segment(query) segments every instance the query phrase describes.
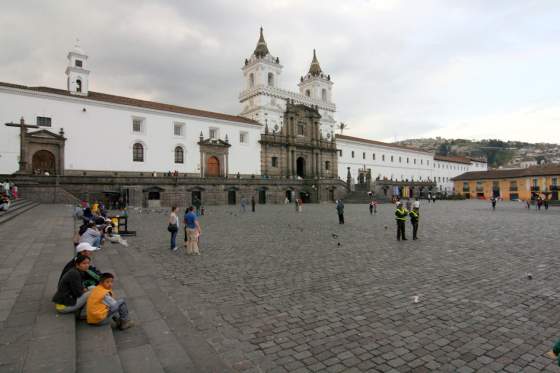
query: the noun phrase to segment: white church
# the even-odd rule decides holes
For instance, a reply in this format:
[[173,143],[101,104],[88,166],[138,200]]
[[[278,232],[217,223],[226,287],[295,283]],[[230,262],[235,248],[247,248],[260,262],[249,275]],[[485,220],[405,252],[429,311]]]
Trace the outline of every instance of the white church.
[[281,87],[282,66],[279,58],[270,53],[261,28],[257,45],[251,56],[245,60],[242,69],[245,83],[238,98],[242,106],[239,116],[91,91],[87,54],[78,44],[67,54],[66,88],[35,87],[0,82],[0,175],[13,173],[74,175],[118,172],[125,173],[165,173],[171,171],[194,177],[232,177],[242,175],[262,175],[260,134],[279,132],[283,124],[287,101],[312,107],[320,114],[321,138],[336,140],[338,152],[338,177],[345,181],[349,176],[353,184],[366,169],[376,180],[415,181],[435,181],[441,191],[452,192],[451,178],[468,171],[486,169],[485,161],[454,157],[445,159],[424,151],[378,141],[335,134],[336,121],[335,117],[336,107],[333,101],[333,79],[321,69],[315,50],[308,71],[297,84],[299,91],[295,92]]

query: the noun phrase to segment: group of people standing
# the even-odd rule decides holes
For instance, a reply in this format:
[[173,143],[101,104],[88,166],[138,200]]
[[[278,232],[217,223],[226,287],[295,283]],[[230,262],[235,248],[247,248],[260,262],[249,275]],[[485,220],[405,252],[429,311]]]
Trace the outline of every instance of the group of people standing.
[[419,202],[417,198],[413,204],[411,210],[404,207],[401,201],[397,201],[396,205],[395,216],[397,227],[397,240],[407,240],[405,232],[406,230],[405,228],[407,217],[410,217],[410,221],[412,226],[413,232],[413,240],[418,240],[418,235],[417,237],[419,222],[420,215],[419,208]]
[[[191,206],[186,209],[183,219],[184,229],[184,246],[188,255],[200,255],[199,247],[199,243],[201,232],[201,226],[194,206]],[[169,216],[168,229],[171,235],[170,240],[170,248],[173,252],[178,250],[176,239],[180,225],[180,220],[177,214],[178,208],[174,205]]]

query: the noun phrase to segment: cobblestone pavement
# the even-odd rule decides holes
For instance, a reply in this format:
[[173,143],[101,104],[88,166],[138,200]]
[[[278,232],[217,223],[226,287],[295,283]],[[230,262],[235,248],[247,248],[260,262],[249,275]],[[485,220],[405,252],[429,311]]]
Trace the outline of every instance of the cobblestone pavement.
[[346,225],[338,225],[334,205],[306,205],[299,215],[292,206],[257,205],[257,213],[241,213],[237,207],[210,206],[202,218],[201,257],[169,252],[166,213],[131,212],[130,227],[140,233],[128,242],[142,253],[153,258],[158,276],[182,289],[188,289],[188,299],[178,298],[173,301],[191,308],[191,317],[202,331],[208,331],[208,341],[224,361],[239,371],[306,372],[312,371],[345,372],[371,371],[506,372],[560,371],[555,362],[543,355],[560,335],[559,283],[560,245],[559,234],[560,208],[537,212],[514,202],[499,203],[496,211],[491,211],[489,203],[476,201],[438,201],[435,205],[422,203],[419,241],[412,241],[408,222],[408,242],[396,242],[392,205],[380,205],[376,215],[370,216],[366,205],[346,205]]

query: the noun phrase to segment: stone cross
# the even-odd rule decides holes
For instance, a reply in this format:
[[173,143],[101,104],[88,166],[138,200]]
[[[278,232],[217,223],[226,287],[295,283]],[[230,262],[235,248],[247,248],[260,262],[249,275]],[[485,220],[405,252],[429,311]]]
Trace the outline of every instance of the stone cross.
[[19,171],[24,173],[27,169],[26,154],[26,137],[28,128],[39,128],[39,126],[37,125],[26,124],[22,116],[19,124],[11,122],[9,123],[5,123],[6,126],[15,127],[20,127],[20,150]]

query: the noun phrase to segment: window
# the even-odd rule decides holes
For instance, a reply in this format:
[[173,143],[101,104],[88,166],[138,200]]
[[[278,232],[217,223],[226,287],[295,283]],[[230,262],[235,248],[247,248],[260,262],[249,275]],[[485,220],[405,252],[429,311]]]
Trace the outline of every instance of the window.
[[339,154],[339,157],[342,157],[343,154],[342,149],[340,149],[338,150]]
[[515,179],[514,181],[510,181],[510,191],[516,191],[514,192],[518,191],[518,187],[517,182]]
[[330,170],[330,161],[325,161],[325,170]]
[[355,156],[355,152],[353,151],[351,151],[351,157],[354,158]]
[[272,167],[276,167],[274,168],[278,167],[278,157],[272,157],[271,160]]
[[76,82],[76,91],[78,92],[82,92],[82,83],[81,79],[77,79]]
[[218,137],[218,129],[214,128],[210,128],[209,131],[209,138],[212,139],[217,139]]
[[322,99],[322,101],[325,101],[326,103],[327,99],[327,93],[326,89],[322,89],[321,95]]
[[75,60],[75,66],[77,67],[81,67],[79,68],[83,67],[83,62],[80,60]]
[[382,155],[382,161],[385,161],[385,155]]
[[299,136],[304,136],[305,129],[303,124],[298,124],[298,127],[297,131]]
[[392,163],[394,160],[394,156],[393,157],[392,154],[390,159]]
[[427,166],[429,166],[429,160],[427,160]]
[[469,187],[469,183],[467,182],[463,182],[463,192],[468,192],[470,191]]
[[248,132],[241,131],[240,134],[240,143],[244,144],[248,143]]
[[310,90],[308,89],[306,90],[305,91],[305,95],[308,97],[310,97]]
[[37,119],[37,125],[40,126],[47,127],[51,127],[51,118],[49,117],[44,117],[38,116]]
[[413,164],[414,164],[418,163],[416,161],[418,160],[414,159],[413,160]]
[[376,158],[376,156],[374,152],[372,155],[372,159],[375,160]]
[[274,85],[274,74],[270,72],[268,74],[268,86],[269,86],[273,87]]
[[255,83],[254,75],[252,72],[249,76],[249,84],[250,88],[254,87]]
[[556,177],[552,177],[552,180],[551,181],[553,186],[557,186],[558,184],[558,178]]
[[135,143],[133,146],[133,161],[136,162],[144,162],[144,149],[143,145],[139,143]]
[[402,157],[399,156],[399,163],[402,163]]
[[363,152],[363,159],[366,159],[366,154],[367,153]]
[[409,163],[409,159],[407,156],[406,161],[407,165]]
[[420,164],[423,165],[423,160],[422,158]]
[[133,132],[134,132],[138,133],[143,132],[143,120],[141,119],[136,118],[134,119],[133,120],[132,126]]
[[182,164],[184,163],[184,151],[182,147],[178,146],[176,147],[175,148],[175,163]]
[[180,123],[174,123],[174,135],[177,136],[184,136],[184,131],[183,133],[184,128],[184,124]]

